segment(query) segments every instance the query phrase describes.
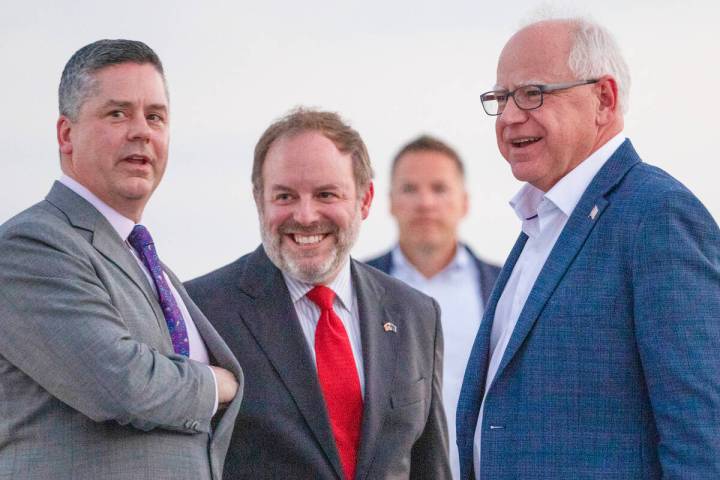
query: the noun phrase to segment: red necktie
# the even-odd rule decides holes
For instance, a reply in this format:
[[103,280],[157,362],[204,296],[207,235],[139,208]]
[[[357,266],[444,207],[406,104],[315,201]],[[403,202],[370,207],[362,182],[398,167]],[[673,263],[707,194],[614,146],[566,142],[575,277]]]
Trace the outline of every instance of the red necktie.
[[333,309],[334,291],[327,287],[318,284],[306,296],[319,307],[321,311],[315,335],[315,348],[318,376],[328,412],[333,433],[340,456],[345,478],[349,480],[354,479],[360,436],[360,429],[363,407],[360,385],[357,370],[348,336],[341,320]]

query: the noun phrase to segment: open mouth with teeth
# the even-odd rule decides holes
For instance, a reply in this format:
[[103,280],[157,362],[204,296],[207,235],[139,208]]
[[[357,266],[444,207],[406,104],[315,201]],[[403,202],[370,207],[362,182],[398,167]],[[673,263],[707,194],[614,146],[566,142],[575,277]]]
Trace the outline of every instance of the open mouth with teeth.
[[514,139],[510,142],[513,147],[518,148],[524,148],[537,142],[541,140],[541,137],[524,137],[522,138]]
[[290,234],[289,236],[296,244],[304,246],[311,246],[320,243],[328,234],[321,234],[305,235],[295,233],[297,234]]
[[131,155],[126,157],[122,160],[138,165],[144,165],[148,163],[149,163],[149,159],[147,156],[141,155]]

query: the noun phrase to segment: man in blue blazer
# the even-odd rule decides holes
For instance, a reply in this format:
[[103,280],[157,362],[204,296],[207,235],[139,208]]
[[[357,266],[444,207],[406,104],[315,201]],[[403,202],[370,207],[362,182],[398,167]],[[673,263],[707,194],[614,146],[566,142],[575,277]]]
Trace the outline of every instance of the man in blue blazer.
[[628,69],[612,37],[602,27],[581,19],[539,21],[522,29],[509,40],[499,58],[496,87],[480,97],[487,114],[496,115],[497,142],[515,177],[527,183],[511,202],[522,223],[522,231],[501,273],[488,305],[467,367],[457,413],[458,444],[463,478],[505,479],[590,478],[720,478],[720,233],[713,218],[694,195],[664,171],[643,163],[623,132],[623,109],[627,107]]
[[437,300],[441,307],[444,339],[448,348],[444,351],[443,374],[443,402],[448,423],[448,434],[450,442],[449,456],[453,478],[457,479],[460,475],[454,418],[465,369],[484,308],[499,272],[499,267],[480,260],[467,246],[459,241],[459,224],[467,214],[469,201],[465,183],[465,168],[460,156],[450,145],[435,137],[424,134],[405,144],[394,157],[391,169],[390,209],[398,227],[398,244],[388,252],[367,262]]

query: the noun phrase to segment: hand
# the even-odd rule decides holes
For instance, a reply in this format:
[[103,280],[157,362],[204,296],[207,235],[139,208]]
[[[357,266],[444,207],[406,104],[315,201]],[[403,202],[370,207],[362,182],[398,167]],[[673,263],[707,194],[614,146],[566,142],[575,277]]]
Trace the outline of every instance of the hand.
[[218,404],[220,405],[229,403],[236,396],[239,385],[234,375],[229,371],[223,368],[215,366],[210,366],[214,373],[216,378],[218,391]]

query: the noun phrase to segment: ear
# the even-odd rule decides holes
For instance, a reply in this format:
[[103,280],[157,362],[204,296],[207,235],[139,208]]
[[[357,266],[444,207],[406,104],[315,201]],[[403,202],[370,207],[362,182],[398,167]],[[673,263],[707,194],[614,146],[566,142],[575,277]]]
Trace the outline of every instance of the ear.
[[361,206],[361,214],[363,221],[368,217],[372,200],[374,196],[374,187],[373,182],[370,182],[364,195],[363,196]]
[[58,144],[61,155],[65,155],[70,156],[73,152],[71,131],[72,129],[72,123],[70,119],[63,115],[58,118],[56,126]]
[[263,192],[258,192],[253,186],[252,190],[252,194],[256,208],[258,212],[258,213],[262,212],[264,207],[262,202],[263,200]]
[[397,218],[396,211],[396,204],[395,200],[396,196],[396,192],[395,185],[391,185],[391,186],[388,193],[388,197],[390,214],[395,218]]
[[611,122],[618,112],[618,90],[616,80],[610,76],[604,76],[597,82],[596,87],[598,94],[597,120],[598,125],[605,125]]
[[462,191],[463,196],[462,201],[463,205],[462,206],[462,217],[464,217],[468,214],[470,206],[469,195],[466,189],[463,188],[463,193]]

